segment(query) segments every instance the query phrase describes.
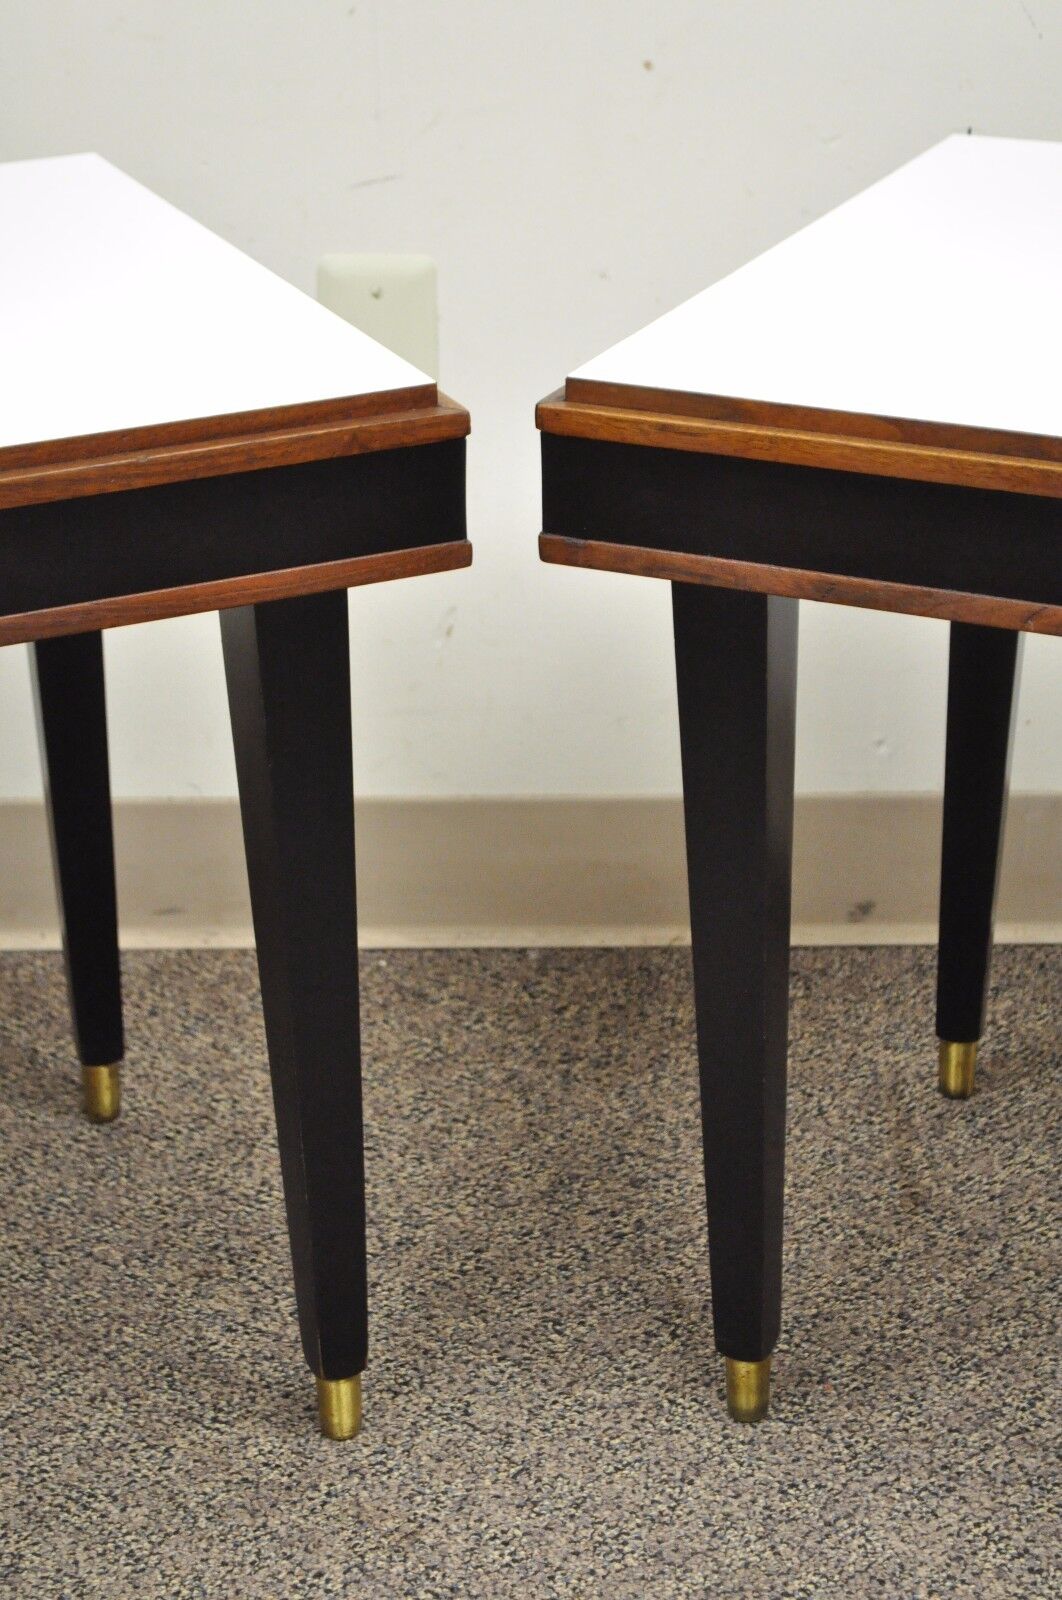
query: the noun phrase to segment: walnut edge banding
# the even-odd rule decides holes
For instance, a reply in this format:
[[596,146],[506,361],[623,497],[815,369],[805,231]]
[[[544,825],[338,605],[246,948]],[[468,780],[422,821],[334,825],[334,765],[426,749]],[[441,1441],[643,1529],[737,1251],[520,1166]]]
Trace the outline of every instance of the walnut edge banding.
[[572,377],[567,379],[563,397],[571,402],[618,407],[634,411],[703,418],[720,422],[741,423],[823,434],[879,440],[892,443],[950,448],[961,452],[1025,457],[1062,462],[1062,438],[1003,430],[895,417],[871,413],[855,413],[800,405],[606,383]]
[[113,597],[0,617],[0,645],[30,642],[34,640],[231,607],[467,567],[472,561],[472,546],[467,540],[455,540],[393,552],[370,554],[330,562],[252,574],[199,584]]
[[276,467],[464,437],[470,429],[468,412],[430,386],[234,416],[170,424],[154,428],[0,450],[0,509],[153,486],[159,484]]
[[[719,402],[731,414],[726,417],[695,414],[694,399],[711,404],[709,397],[674,396],[666,392],[630,390],[569,379],[565,389],[547,397],[537,406],[536,421],[542,431],[561,435],[954,485],[1062,498],[1062,447],[1057,441],[954,430],[967,446],[919,442],[931,425],[776,408],[771,413],[800,419],[802,426],[752,420],[767,413],[754,402]],[[888,437],[906,427],[919,432],[919,438]],[[831,432],[807,424],[816,420],[845,431]],[[650,408],[674,401],[674,411]],[[993,449],[969,447],[974,440]],[[1021,449],[1043,451],[1039,454],[1020,454]],[[599,403],[607,395],[613,403]],[[628,397],[634,404],[618,403]]]
[[936,589],[681,552],[663,551],[602,541],[581,540],[543,533],[538,541],[541,560],[562,565],[843,604],[1062,636],[1062,606]]

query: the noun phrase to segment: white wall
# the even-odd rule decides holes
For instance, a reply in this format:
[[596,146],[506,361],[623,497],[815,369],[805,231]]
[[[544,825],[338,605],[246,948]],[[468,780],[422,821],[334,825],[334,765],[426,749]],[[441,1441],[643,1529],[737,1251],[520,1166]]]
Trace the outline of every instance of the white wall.
[[[663,794],[679,787],[667,592],[663,584],[540,567],[534,553],[539,511],[533,404],[574,366],[954,129],[1062,139],[1062,6],[1053,0],[529,0],[91,0],[6,0],[0,61],[0,159],[94,148],[308,291],[325,250],[425,250],[440,264],[442,384],[471,408],[470,531],[477,550],[473,571],[362,591],[353,597],[357,785],[369,794]],[[803,608],[798,783],[803,792],[929,790],[941,783],[946,629],[940,624],[809,605]],[[115,790],[122,795],[226,794],[234,791],[215,618],[190,618],[108,635]],[[1031,790],[1062,789],[1062,652],[1056,640],[1028,641],[1014,783]],[[29,796],[38,786],[24,652],[0,651],[0,796]]]

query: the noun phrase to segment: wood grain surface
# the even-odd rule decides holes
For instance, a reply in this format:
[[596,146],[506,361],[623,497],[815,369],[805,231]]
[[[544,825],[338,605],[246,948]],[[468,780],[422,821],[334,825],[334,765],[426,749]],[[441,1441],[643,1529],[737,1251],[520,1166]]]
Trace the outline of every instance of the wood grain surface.
[[224,609],[268,601],[467,567],[472,563],[472,545],[465,539],[431,545],[225,579],[206,583],[140,593],[0,617],[0,646],[198,612]]
[[954,485],[1062,498],[1062,441],[976,429],[946,429],[942,425],[894,422],[890,419],[671,393],[570,379],[563,390],[544,398],[536,410],[537,425],[544,432],[576,437]]
[[548,563],[788,596],[1062,636],[1062,606],[1037,604],[1008,598],[978,595],[682,552],[657,550],[594,540],[577,539],[543,533],[538,541],[541,559]]
[[0,509],[107,493],[440,441],[468,435],[470,425],[467,411],[438,392],[433,384],[414,388],[278,408],[240,415],[209,418],[0,450]]

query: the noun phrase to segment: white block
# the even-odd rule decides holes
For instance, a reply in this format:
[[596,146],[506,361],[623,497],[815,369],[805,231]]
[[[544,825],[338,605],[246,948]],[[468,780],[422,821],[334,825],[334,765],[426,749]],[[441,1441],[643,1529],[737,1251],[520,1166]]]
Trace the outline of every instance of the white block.
[[437,276],[435,262],[425,255],[372,253],[329,253],[322,257],[318,266],[317,295],[322,304],[433,378],[438,378],[438,339]]

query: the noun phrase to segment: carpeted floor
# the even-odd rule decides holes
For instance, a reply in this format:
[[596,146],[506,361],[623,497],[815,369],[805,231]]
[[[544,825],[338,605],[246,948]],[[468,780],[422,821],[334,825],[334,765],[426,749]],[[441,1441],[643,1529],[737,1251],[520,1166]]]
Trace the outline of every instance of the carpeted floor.
[[1059,1594],[1058,1232],[1058,1058],[1062,949],[1000,949],[979,1095],[964,1106],[935,1093],[931,952],[893,949],[796,952],[793,977],[786,1308],[771,1418],[751,1430],[727,1421],[710,1331],[688,956],[685,950],[388,952],[363,955],[373,1337],[362,1439],[337,1446],[315,1433],[312,1383],[298,1355],[253,956],[240,952],[137,954],[126,959],[129,1052],[123,1119],[101,1130],[81,1120],[56,956],[0,956],[0,1429],[0,1594],[25,1597],[576,1597],[1029,1597]]

